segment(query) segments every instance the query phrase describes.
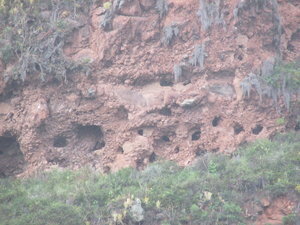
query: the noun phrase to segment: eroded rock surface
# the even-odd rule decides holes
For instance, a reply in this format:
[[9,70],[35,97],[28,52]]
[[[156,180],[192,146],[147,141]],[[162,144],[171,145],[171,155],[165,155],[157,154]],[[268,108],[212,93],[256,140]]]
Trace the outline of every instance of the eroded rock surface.
[[[55,166],[78,168],[89,165],[103,171],[109,171],[131,166],[141,168],[158,157],[174,160],[181,165],[188,165],[197,157],[208,152],[224,152],[230,154],[241,144],[260,138],[268,137],[286,128],[276,123],[276,119],[282,116],[276,113],[271,100],[265,99],[261,102],[253,89],[250,98],[243,98],[240,86],[241,80],[251,72],[259,72],[265,59],[279,55],[285,60],[294,60],[299,56],[300,48],[299,41],[300,8],[297,1],[262,1],[264,5],[258,5],[257,1],[221,1],[213,7],[219,8],[219,15],[210,19],[217,19],[204,29],[198,9],[209,1],[188,0],[184,1],[170,0],[167,14],[161,18],[155,7],[155,1],[136,0],[124,5],[121,9],[117,10],[112,23],[112,30],[104,31],[100,25],[106,11],[101,5],[95,5],[90,14],[73,33],[64,47],[65,56],[75,61],[87,61],[91,67],[90,73],[67,75],[68,83],[49,79],[46,84],[35,78],[24,83],[16,82],[7,82],[0,76],[0,136],[10,132],[16,140],[23,158],[21,163],[28,166],[16,166],[14,172],[1,166],[1,173],[8,175],[18,173],[29,174],[39,169],[46,169]],[[205,46],[204,62],[203,67],[191,65],[197,45]],[[167,47],[163,42],[164,28],[168,26],[177,26],[179,31]],[[183,79],[176,83],[173,74],[174,65],[180,65]],[[9,152],[10,146],[4,144],[0,147],[2,152]],[[0,74],[8,69],[0,63]],[[19,163],[19,156],[13,160]]]

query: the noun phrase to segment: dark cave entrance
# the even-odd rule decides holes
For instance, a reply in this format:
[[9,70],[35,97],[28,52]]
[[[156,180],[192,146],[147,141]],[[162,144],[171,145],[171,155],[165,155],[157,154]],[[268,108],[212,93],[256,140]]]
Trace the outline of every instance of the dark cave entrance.
[[25,161],[24,156],[20,149],[20,146],[18,142],[16,137],[9,134],[4,136],[0,136],[0,177],[7,177],[15,175],[22,172],[25,165]]
[[78,125],[77,130],[77,142],[76,147],[86,151],[93,151],[98,150],[104,148],[106,144],[104,139],[104,135],[101,127],[96,125]]

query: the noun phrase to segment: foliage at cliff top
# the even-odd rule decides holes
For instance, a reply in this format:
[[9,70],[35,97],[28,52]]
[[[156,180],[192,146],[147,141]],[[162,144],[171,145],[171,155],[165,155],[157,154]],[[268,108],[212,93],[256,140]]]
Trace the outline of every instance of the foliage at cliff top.
[[28,75],[38,75],[42,80],[46,80],[50,75],[55,77],[60,80],[67,81],[67,75],[77,70],[87,70],[81,66],[65,58],[62,48],[73,31],[81,26],[83,22],[80,16],[87,15],[89,8],[88,6],[93,0],[63,0],[59,1],[53,0],[0,0],[0,57],[7,68],[4,75],[5,81],[20,79],[24,81]]

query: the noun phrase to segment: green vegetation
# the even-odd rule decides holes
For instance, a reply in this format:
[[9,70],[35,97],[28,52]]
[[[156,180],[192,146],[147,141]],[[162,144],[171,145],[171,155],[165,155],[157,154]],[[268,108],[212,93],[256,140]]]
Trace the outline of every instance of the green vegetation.
[[279,126],[281,126],[285,124],[286,122],[285,118],[283,117],[279,117],[281,118],[276,119],[276,124]]
[[297,221],[299,221],[299,216],[297,217],[298,216],[294,213],[292,214],[290,214],[284,217],[283,218],[283,225],[292,225],[296,224]]
[[244,96],[250,97],[250,93],[253,86],[259,95],[261,100],[264,95],[273,99],[276,109],[278,109],[278,103],[280,98],[282,98],[284,102],[286,109],[289,110],[291,103],[296,102],[293,101],[300,92],[300,62],[285,63],[283,62],[275,64],[275,61],[270,63],[267,59],[266,63],[264,63],[261,76],[251,73],[246,77],[243,80],[240,84]]
[[112,5],[111,2],[104,2],[103,5],[104,9],[109,10],[110,9]]
[[290,63],[281,63],[275,66],[274,71],[273,73],[267,76],[264,76],[263,79],[266,83],[266,84],[274,89],[279,93],[281,92],[284,98],[286,106],[288,107],[290,103],[293,94],[295,94],[300,93],[300,63],[298,62],[294,62]]
[[273,73],[267,76],[263,76],[262,78],[265,83],[269,86],[274,94],[270,94],[275,98],[275,102],[277,102],[277,96],[282,96],[286,107],[289,111],[291,100],[292,102],[293,95],[299,94],[300,92],[300,63],[298,62],[294,62],[290,63],[281,63],[275,66],[274,71]]
[[82,24],[82,15],[88,15],[89,7],[93,0],[63,0],[59,1],[37,0],[0,0],[0,56],[5,65],[10,64],[14,64],[13,69],[7,70],[4,75],[6,81],[20,79],[24,81],[28,75],[37,75],[44,81],[49,75],[53,75],[58,79],[67,82],[67,74],[77,71],[87,72],[88,68],[77,63],[71,61],[66,58],[63,53],[63,47],[74,30],[79,28]]
[[[58,170],[40,174],[32,178],[15,180],[11,179],[0,179],[0,225],[33,225],[62,224],[66,225],[87,224],[133,224],[144,219],[144,224],[204,224],[208,225],[213,224],[231,225],[236,224],[247,224],[243,212],[243,204],[258,192],[274,198],[289,193],[299,197],[300,171],[300,135],[296,134],[279,135],[273,141],[265,140],[260,140],[237,151],[234,156],[216,155],[207,154],[199,159],[192,167],[181,168],[170,162],[161,162],[150,165],[144,171],[137,171],[133,169],[124,169],[116,173],[106,175],[102,175],[89,169],[77,171]],[[293,213],[283,218],[283,224],[292,224],[298,219]]]

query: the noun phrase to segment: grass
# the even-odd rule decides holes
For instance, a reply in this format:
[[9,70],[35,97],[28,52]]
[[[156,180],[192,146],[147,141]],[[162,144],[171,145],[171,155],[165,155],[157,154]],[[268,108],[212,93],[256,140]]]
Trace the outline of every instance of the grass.
[[[206,154],[197,161],[193,166],[182,168],[171,162],[159,162],[149,165],[143,172],[128,168],[108,175],[103,175],[90,169],[83,169],[78,171],[60,170],[39,174],[34,177],[25,179],[0,179],[0,225],[47,225],[60,224],[69,225],[84,224],[88,225],[105,224],[136,224],[130,210],[136,198],[141,200],[144,211],[144,224],[162,224],[166,225],[193,224],[218,224],[227,225],[244,224],[248,222],[244,215],[243,203],[250,197],[262,192],[272,198],[292,193],[299,198],[300,172],[300,137],[298,133],[277,136],[273,141],[261,140],[243,147],[232,156]],[[292,214],[283,218],[283,224],[290,224],[297,219],[296,214]]]

